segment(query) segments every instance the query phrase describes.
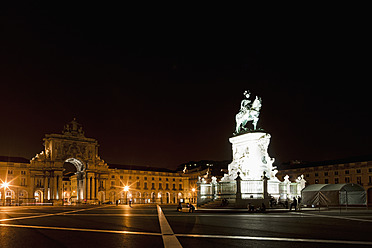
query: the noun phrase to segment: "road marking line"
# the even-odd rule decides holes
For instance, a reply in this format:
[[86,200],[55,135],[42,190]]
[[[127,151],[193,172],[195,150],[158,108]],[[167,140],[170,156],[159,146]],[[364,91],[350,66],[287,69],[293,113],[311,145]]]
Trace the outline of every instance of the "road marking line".
[[110,211],[115,211],[119,212],[128,211],[132,212],[135,211],[147,211],[156,212],[156,210],[148,208],[135,209],[134,207],[130,208],[131,207],[116,207],[112,205],[105,205],[107,206],[111,206],[112,208],[105,210],[109,212]]
[[40,229],[53,230],[72,231],[92,232],[105,233],[124,234],[146,235],[158,236],[163,235],[160,233],[142,232],[138,232],[119,230],[113,230],[93,229],[74,228],[62,227],[42,226],[22,225],[12,224],[0,223],[0,226],[8,227],[27,228]]
[[220,214],[202,214],[194,213],[191,215],[187,213],[188,214],[183,214],[180,213],[176,214],[167,214],[167,216],[176,217],[187,217],[187,218],[192,216],[195,217],[224,217],[228,218],[235,217],[239,217],[260,218],[302,218],[304,217],[311,218],[314,216],[302,216],[284,215],[254,215],[250,214],[244,215],[234,215],[228,214],[224,215]]
[[[76,213],[78,214],[67,214],[65,215],[84,216],[133,216],[158,216],[158,214],[132,214],[128,213],[120,214],[95,214],[97,213],[92,214],[86,213],[88,214],[83,213],[83,214]],[[177,214],[167,214],[168,217],[184,217],[188,218],[192,216],[193,217],[221,217],[230,218],[233,216],[229,215],[219,215],[213,214],[214,215],[201,214],[195,214],[191,215],[187,214],[184,215],[179,213]],[[275,218],[313,218],[313,216],[298,216],[288,215],[286,216],[272,216],[269,217]],[[235,217],[244,217],[261,218],[265,218],[270,216],[263,215],[258,216],[240,215]]]
[[174,234],[160,206],[158,204],[157,207],[159,222],[162,235],[162,237],[164,245],[165,248],[182,248],[182,247],[177,238]]
[[96,216],[100,217],[100,216],[104,217],[111,216],[116,217],[114,216],[121,217],[154,217],[159,215],[157,214],[73,214],[67,213],[62,215],[80,216],[90,216],[94,217]]
[[161,233],[143,232],[138,232],[119,230],[113,230],[91,229],[76,228],[60,227],[42,226],[22,225],[12,224],[0,223],[0,226],[7,227],[25,228],[40,229],[50,230],[69,231],[74,231],[91,232],[102,233],[125,234],[141,235],[160,236],[160,234],[163,238],[164,246],[167,247],[182,247],[179,242],[176,236],[180,237],[203,238],[210,238],[233,239],[253,240],[268,241],[273,241],[296,242],[321,243],[346,244],[357,245],[372,245],[372,241],[361,241],[339,240],[333,240],[311,239],[292,238],[270,237],[265,237],[243,236],[231,236],[200,234],[181,234],[165,235]]
[[87,208],[70,211],[56,213],[46,214],[30,216],[27,216],[14,218],[0,219],[0,222],[16,220],[26,219],[37,218],[53,216],[60,215],[65,215],[69,213],[71,213],[85,211],[99,208],[108,207],[106,206],[99,206],[101,207]]
[[177,234],[174,236],[181,237],[203,238],[211,238],[232,239],[237,239],[250,240],[271,241],[278,241],[295,242],[299,242],[320,243],[325,243],[342,244],[363,245],[372,245],[372,241],[361,241],[339,240],[332,240],[312,239],[292,238],[270,237],[265,237],[243,236],[232,236],[214,235],[210,235],[188,234]]
[[14,214],[16,215],[19,214],[17,215],[22,214],[48,214],[45,212],[0,212],[0,214]]
[[322,215],[315,214],[303,213],[294,213],[292,214],[302,215],[306,215],[319,217],[328,218],[340,219],[347,220],[359,221],[366,222],[372,222],[372,220],[368,219],[351,218],[349,217],[338,216]]

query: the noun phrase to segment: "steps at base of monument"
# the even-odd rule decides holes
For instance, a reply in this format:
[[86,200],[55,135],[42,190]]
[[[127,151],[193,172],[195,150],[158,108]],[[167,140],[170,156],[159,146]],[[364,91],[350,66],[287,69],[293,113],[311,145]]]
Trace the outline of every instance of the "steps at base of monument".
[[211,201],[209,202],[200,206],[199,208],[208,209],[224,209],[235,208],[235,201],[233,200],[229,200],[229,203],[227,205],[223,206],[222,205],[222,199],[215,199],[217,200]]

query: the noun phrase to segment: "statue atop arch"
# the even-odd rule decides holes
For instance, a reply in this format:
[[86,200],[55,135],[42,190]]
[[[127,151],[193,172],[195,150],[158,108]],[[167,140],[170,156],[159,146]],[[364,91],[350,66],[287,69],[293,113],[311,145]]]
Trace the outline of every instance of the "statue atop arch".
[[252,104],[250,98],[251,93],[248,91],[246,91],[242,94],[246,97],[241,102],[241,107],[239,111],[236,115],[236,124],[235,135],[241,134],[246,132],[250,130],[247,126],[248,121],[252,121],[253,129],[254,131],[257,130],[257,125],[259,118],[260,111],[262,104],[262,100],[257,95],[255,99]]
[[76,118],[73,119],[73,120],[65,125],[63,131],[61,132],[65,135],[81,137],[84,137],[84,132],[81,124],[76,121]]

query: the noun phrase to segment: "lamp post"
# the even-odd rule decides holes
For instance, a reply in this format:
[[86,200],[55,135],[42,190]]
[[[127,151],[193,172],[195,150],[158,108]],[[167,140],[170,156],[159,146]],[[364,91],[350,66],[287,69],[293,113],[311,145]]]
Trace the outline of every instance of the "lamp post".
[[195,193],[196,189],[194,188],[192,188],[192,202],[195,203]]
[[129,186],[124,186],[125,197],[126,203],[125,201],[126,206],[128,202],[127,201],[127,193],[129,190]]
[[9,188],[10,184],[10,182],[5,181],[5,182],[1,180],[2,182],[1,186],[0,187],[1,188],[3,188],[3,193],[1,199],[2,197],[3,206],[5,206],[5,199],[6,189]]

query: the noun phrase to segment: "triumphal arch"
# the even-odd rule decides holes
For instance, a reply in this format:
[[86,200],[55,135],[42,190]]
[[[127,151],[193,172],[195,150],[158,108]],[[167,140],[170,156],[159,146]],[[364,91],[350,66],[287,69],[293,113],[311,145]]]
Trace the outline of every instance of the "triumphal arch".
[[98,201],[103,190],[104,181],[108,179],[109,172],[107,163],[98,156],[98,143],[95,139],[85,137],[84,132],[81,125],[75,119],[65,125],[62,134],[46,134],[44,139],[44,150],[31,159],[30,168],[30,177],[32,182],[35,198],[41,202],[61,202],[66,196],[66,192],[64,186],[64,179],[70,180],[71,189],[68,193],[70,198],[74,198],[74,202],[84,202],[89,203]]

